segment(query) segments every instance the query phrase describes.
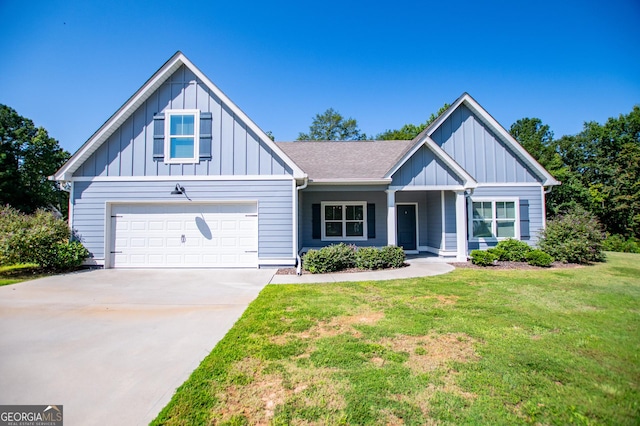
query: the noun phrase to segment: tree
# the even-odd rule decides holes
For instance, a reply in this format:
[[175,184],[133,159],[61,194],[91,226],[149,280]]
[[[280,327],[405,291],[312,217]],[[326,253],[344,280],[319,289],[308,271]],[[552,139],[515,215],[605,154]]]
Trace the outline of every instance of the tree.
[[436,113],[432,113],[428,119],[424,123],[416,125],[412,124],[405,124],[400,129],[394,130],[387,130],[375,136],[377,140],[412,140],[425,129],[443,113],[451,106],[446,102]]
[[21,116],[13,109],[5,105],[0,104],[0,205],[8,204],[26,213],[31,213],[40,208],[49,208],[54,207],[63,212],[68,208],[68,198],[66,193],[58,188],[56,183],[48,180],[48,176],[52,175],[66,162],[70,155],[58,145],[58,141],[50,137],[44,128],[35,126],[32,120]]
[[310,127],[309,133],[299,133],[297,140],[301,141],[338,140],[344,141],[351,140],[362,140],[366,139],[366,135],[359,130],[355,119],[351,118],[346,119],[338,112],[331,107],[321,114],[316,114]]
[[562,163],[560,158],[555,151],[553,133],[548,125],[542,123],[539,118],[523,118],[512,124],[509,131],[514,138],[542,165],[549,170],[561,167]]

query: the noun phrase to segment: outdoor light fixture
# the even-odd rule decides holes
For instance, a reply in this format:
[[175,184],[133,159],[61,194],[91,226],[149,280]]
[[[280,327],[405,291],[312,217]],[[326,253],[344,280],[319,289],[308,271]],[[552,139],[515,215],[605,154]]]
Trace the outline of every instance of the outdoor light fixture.
[[170,194],[173,195],[179,195],[184,194],[185,190],[179,183],[177,183],[174,190],[172,190]]

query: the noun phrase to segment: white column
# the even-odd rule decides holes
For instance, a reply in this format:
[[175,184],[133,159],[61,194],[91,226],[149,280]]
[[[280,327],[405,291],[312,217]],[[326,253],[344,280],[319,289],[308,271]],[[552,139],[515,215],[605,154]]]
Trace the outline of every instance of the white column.
[[395,196],[395,190],[386,190],[387,196],[387,205],[388,209],[387,216],[387,234],[388,238],[387,245],[397,245],[396,228],[396,219]]
[[455,191],[456,197],[456,225],[457,247],[457,256],[456,260],[459,262],[464,262],[467,260],[468,242],[467,237],[466,204],[465,191]]

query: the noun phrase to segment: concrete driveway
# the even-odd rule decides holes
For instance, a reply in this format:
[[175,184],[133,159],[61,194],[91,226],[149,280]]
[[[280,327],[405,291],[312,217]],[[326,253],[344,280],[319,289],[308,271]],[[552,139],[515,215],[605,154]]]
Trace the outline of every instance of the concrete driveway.
[[101,424],[141,425],[149,423],[169,401],[174,392],[227,332],[270,280],[275,270],[95,270],[46,278],[0,288],[0,404],[58,404],[64,406],[64,422],[67,426]]

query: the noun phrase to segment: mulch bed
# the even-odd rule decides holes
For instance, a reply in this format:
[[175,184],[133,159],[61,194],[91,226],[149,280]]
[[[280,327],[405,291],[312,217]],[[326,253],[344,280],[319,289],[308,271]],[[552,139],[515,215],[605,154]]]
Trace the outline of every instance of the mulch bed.
[[532,266],[525,262],[498,261],[497,264],[489,266],[483,266],[475,265],[470,262],[453,263],[449,263],[457,268],[476,269],[499,270],[521,270],[544,269],[566,269],[579,268],[585,266],[582,265],[558,262],[553,262],[550,267],[544,267]]
[[[580,268],[585,265],[572,264],[559,262],[554,262],[551,266],[547,268],[530,265],[524,262],[515,262],[501,261],[494,265],[485,267],[472,264],[471,262],[450,262],[449,264],[457,268],[472,269],[501,270],[524,270],[547,269],[565,269]],[[296,268],[279,268],[276,274],[279,275],[296,275]],[[337,271],[337,273],[346,273],[369,272],[372,270],[355,268],[351,268],[341,271]],[[311,274],[309,271],[302,270],[302,275]],[[406,263],[405,266],[409,266]]]
[[[296,275],[296,268],[279,268],[275,275]],[[373,272],[373,270],[356,268],[351,268],[333,272],[336,273],[347,273],[368,272]],[[311,274],[310,272],[303,269],[302,272],[303,275]],[[386,269],[381,270],[388,270],[399,269],[397,268],[390,268]],[[409,265],[405,263],[404,268]],[[322,275],[320,274],[314,274],[317,275]]]

